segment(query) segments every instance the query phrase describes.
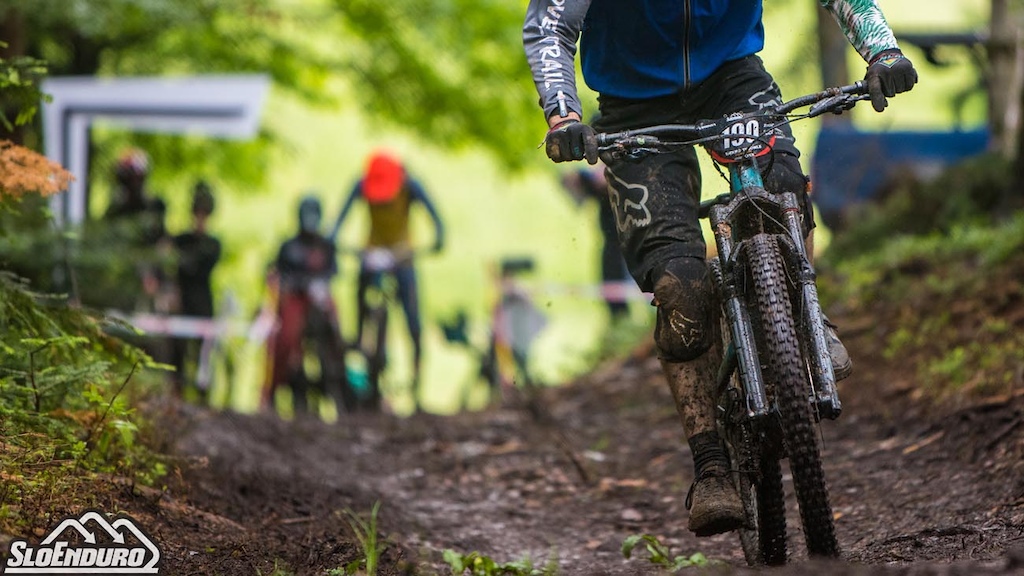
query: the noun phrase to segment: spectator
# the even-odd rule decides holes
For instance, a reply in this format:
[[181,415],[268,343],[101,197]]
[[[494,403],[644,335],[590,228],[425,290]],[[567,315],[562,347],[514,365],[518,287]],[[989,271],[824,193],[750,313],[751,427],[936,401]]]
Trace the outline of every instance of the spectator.
[[142,293],[134,295],[138,298],[134,307],[140,311],[169,313],[173,299],[168,286],[164,266],[169,250],[170,239],[165,228],[166,205],[161,199],[151,196],[147,189],[147,179],[149,175],[149,158],[142,150],[133,148],[125,151],[116,162],[114,170],[115,184],[112,201],[104,217],[115,228],[115,234],[124,234],[132,246],[128,248],[138,250],[142,253],[128,255],[136,262],[136,270]]
[[[211,274],[221,255],[221,242],[207,231],[207,222],[214,209],[215,201],[209,185],[201,180],[194,185],[192,207],[193,226],[191,230],[176,236],[173,240],[177,256],[177,285],[179,297],[179,313],[188,317],[210,319],[214,316],[214,305],[211,284]],[[193,385],[204,400],[210,385],[209,354],[214,344],[214,338],[179,337],[174,340],[173,363],[176,368],[175,381],[176,392],[180,395],[188,384]]]

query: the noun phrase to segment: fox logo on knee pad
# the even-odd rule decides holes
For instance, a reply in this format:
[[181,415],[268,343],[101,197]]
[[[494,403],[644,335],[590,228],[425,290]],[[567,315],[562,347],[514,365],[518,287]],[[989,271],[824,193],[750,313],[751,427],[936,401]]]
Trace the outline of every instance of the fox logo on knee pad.
[[672,362],[684,362],[694,360],[706,352],[711,347],[711,283],[704,261],[696,258],[678,258],[668,262],[655,284],[654,292],[658,307],[657,320],[655,330],[655,341],[662,359]]

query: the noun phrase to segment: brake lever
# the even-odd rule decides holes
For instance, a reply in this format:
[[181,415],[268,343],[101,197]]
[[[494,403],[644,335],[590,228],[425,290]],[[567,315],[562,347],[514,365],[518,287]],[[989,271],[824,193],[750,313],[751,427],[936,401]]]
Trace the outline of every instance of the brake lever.
[[808,113],[808,118],[816,117],[827,112],[833,111],[838,108],[841,113],[840,106],[844,105],[846,100],[848,99],[848,95],[844,94],[838,94],[820,101],[812,105]]
[[825,99],[811,106],[807,117],[812,118],[828,112],[836,114],[840,114],[845,111],[852,109],[858,101],[866,100],[870,96],[859,94],[855,95],[842,93]]
[[637,135],[622,139],[614,144],[605,148],[599,148],[599,155],[606,164],[609,160],[613,161],[622,159],[631,160],[638,160],[659,151],[658,146],[661,142],[656,136],[646,135]]
[[606,165],[621,160],[634,161],[639,160],[649,155],[659,152],[660,150],[656,148],[644,147],[631,147],[627,148],[620,145],[607,148],[599,149],[599,157]]

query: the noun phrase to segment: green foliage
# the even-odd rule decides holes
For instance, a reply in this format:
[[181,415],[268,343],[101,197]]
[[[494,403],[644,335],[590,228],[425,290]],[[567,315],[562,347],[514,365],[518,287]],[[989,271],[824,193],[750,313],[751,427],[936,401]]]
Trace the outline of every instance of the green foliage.
[[[138,392],[136,372],[154,364],[146,354],[106,334],[106,321],[85,311],[66,306],[61,299],[32,292],[24,282],[6,271],[0,274],[0,395],[4,400],[0,405],[0,470],[0,525],[9,533],[17,532],[22,523],[37,524],[34,517],[47,515],[52,507],[69,506],[64,498],[83,498],[74,488],[85,473],[96,472],[133,477],[137,481],[152,483],[167,472],[162,464],[140,440],[140,428],[129,395]],[[127,386],[136,379],[134,390]]]
[[819,289],[823,302],[866,312],[878,317],[872,329],[885,339],[880,352],[887,361],[909,370],[929,399],[975,394],[1006,393],[1019,383],[1018,369],[1024,359],[1024,331],[1013,330],[1024,268],[1024,211],[1019,210],[1022,198],[1010,185],[1010,164],[996,157],[983,156],[955,166],[928,183],[912,182],[894,191],[883,202],[864,211],[866,217],[840,233],[819,264]]
[[558,574],[557,562],[552,558],[544,568],[536,568],[529,558],[514,562],[500,563],[491,558],[476,551],[466,554],[462,554],[449,549],[444,551],[443,556],[446,563],[451,567],[451,575],[488,576],[552,576]]
[[4,329],[0,341],[0,384],[5,400],[2,406],[0,425],[17,434],[39,426],[68,439],[68,446],[77,447],[80,442],[99,459],[81,464],[103,468],[117,463],[117,457],[131,459],[130,449],[134,440],[135,426],[127,418],[132,412],[121,393],[138,367],[153,367],[153,362],[142,351],[128,346],[105,333],[102,320],[82,310],[68,307],[57,298],[31,292],[23,282],[10,273],[2,272],[0,276],[0,325]]
[[141,219],[123,218],[116,222],[104,221],[90,222],[80,234],[68,235],[53,228],[49,220],[49,210],[45,200],[33,194],[20,200],[7,199],[0,203],[0,261],[5,269],[29,280],[34,289],[46,293],[69,292],[87,306],[100,309],[134,310],[137,306],[136,299],[142,292],[137,266],[146,265],[163,270],[164,274],[173,274],[175,261],[172,253],[140,245],[136,240],[144,223]]
[[929,395],[940,397],[952,394],[1006,392],[1013,384],[1015,371],[1024,358],[1024,332],[1014,330],[1003,315],[1012,313],[1019,293],[1024,247],[1024,211],[1005,221],[958,225],[945,234],[934,233],[918,236],[899,236],[878,249],[839,260],[831,259],[820,267],[824,272],[819,278],[819,290],[823,300],[849,309],[868,310],[883,317],[877,330],[886,336],[882,353],[885,359],[912,368]]
[[341,55],[347,68],[352,70],[356,93],[367,110],[411,128],[437,145],[455,146],[472,142],[484,145],[510,165],[519,166],[536,157],[536,147],[542,138],[544,128],[529,70],[522,49],[523,5],[500,0],[402,0],[391,2],[368,0],[333,0],[344,20],[344,36],[355,39]]
[[623,543],[621,549],[623,556],[628,559],[632,558],[633,552],[637,545],[643,543],[649,555],[648,559],[650,563],[663,567],[674,573],[686,568],[705,567],[709,565],[709,560],[701,553],[695,553],[689,556],[672,556],[671,551],[655,536],[648,534],[639,534],[628,537]]
[[362,548],[363,557],[350,563],[343,568],[332,571],[330,576],[337,576],[357,573],[361,569],[368,576],[376,576],[380,557],[385,547],[384,543],[378,542],[377,526],[378,514],[380,507],[380,501],[376,501],[371,509],[369,520],[365,520],[350,509],[344,510],[348,523]]
[[[177,0],[11,0],[12,13],[24,21],[29,54],[48,60],[54,74],[148,75],[256,72],[269,73],[276,87],[309,103],[323,105],[358,104],[380,122],[408,130],[440,146],[484,145],[508,166],[519,166],[537,157],[535,147],[545,130],[521,45],[522,5],[501,0],[406,0],[385,3],[368,0],[200,0],[183,3]],[[178,138],[172,155],[152,154],[156,165],[179,166],[173,159],[203,159],[210,150],[235,161],[219,164],[220,172],[234,179],[266,164],[266,157],[245,157],[234,144]],[[258,149],[274,139],[263,133]],[[336,79],[341,79],[350,88],[339,90]]]
[[[37,112],[40,101],[45,99],[44,95],[38,90],[38,81],[46,72],[46,67],[44,63],[34,58],[23,56],[18,56],[9,59],[0,58],[0,101],[6,105],[0,108],[0,125],[8,131],[12,131],[15,125],[23,125],[29,122]],[[15,115],[13,120],[7,116],[13,108]],[[6,47],[6,43],[0,42],[0,47]]]
[[[993,269],[1013,261],[1024,249],[1024,212],[1018,211],[1005,220],[981,219],[960,224],[951,224],[946,232],[931,231],[916,235],[894,232],[885,237],[886,243],[876,246],[872,239],[869,247],[854,249],[852,239],[845,250],[829,251],[819,262],[819,268],[827,273],[818,287],[825,300],[840,301],[858,297],[868,299],[884,290],[896,294],[906,289],[908,284],[919,284],[922,274],[936,291],[946,294],[952,294],[977,277],[972,275],[964,277],[953,274],[929,275],[925,273],[948,262],[968,261],[984,270]],[[855,234],[851,231],[842,234]]]
[[644,309],[642,318],[638,320],[633,317],[625,317],[612,320],[601,341],[600,346],[595,352],[595,357],[592,361],[595,366],[604,361],[625,358],[631,354],[651,338],[653,321],[652,312]]

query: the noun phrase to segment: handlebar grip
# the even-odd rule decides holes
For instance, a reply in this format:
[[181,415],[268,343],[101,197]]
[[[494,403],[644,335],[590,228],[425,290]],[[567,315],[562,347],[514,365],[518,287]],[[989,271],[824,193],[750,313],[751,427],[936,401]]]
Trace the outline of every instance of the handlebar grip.
[[867,85],[863,80],[859,80],[853,84],[841,87],[840,92],[848,94],[855,94],[860,95],[868,93],[868,89]]

